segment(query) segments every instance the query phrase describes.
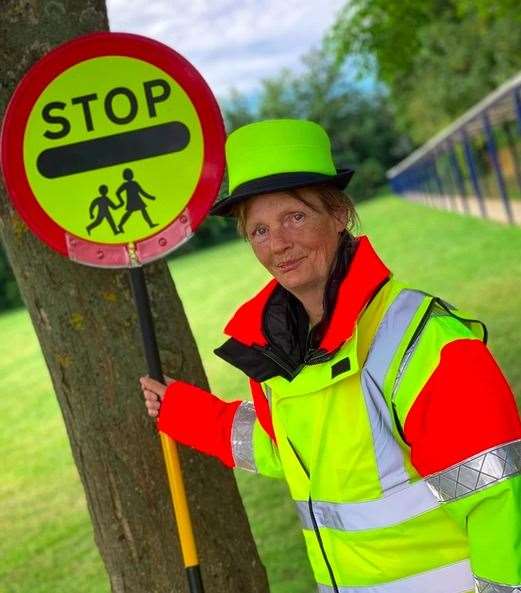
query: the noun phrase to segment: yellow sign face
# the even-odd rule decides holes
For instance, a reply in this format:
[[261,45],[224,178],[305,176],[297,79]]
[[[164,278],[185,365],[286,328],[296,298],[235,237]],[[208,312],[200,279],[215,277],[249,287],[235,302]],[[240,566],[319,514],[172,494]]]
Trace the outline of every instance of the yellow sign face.
[[184,90],[169,74],[148,62],[125,56],[104,56],[85,60],[66,70],[47,86],[32,108],[24,135],[23,158],[29,184],[36,199],[48,216],[69,233],[88,240],[108,244],[134,242],[151,236],[169,225],[186,207],[200,178],[204,155],[204,146],[201,124],[195,108]]

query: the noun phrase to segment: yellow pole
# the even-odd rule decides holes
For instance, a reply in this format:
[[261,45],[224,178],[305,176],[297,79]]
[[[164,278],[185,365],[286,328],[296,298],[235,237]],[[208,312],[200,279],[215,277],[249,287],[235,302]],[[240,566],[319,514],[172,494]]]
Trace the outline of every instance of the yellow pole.
[[199,564],[191,521],[187,502],[186,493],[182,476],[180,464],[176,443],[163,433],[160,433],[161,440],[173,507],[177,525],[185,567],[193,567]]

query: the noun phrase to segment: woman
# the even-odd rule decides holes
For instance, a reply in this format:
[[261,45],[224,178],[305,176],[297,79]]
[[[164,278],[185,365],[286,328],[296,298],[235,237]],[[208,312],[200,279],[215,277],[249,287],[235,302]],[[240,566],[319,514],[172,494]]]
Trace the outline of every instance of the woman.
[[343,191],[353,171],[334,169],[327,133],[311,121],[275,120],[246,125],[228,136],[226,152],[231,194],[214,207],[213,214],[234,216],[258,259],[275,278],[252,299],[240,307],[224,330],[230,339],[214,352],[249,376],[253,401],[224,402],[212,394],[179,380],[165,386],[148,378],[140,379],[150,416],[158,416],[158,429],[176,440],[219,458],[227,465],[286,479],[302,522],[307,551],[320,592],[353,593],[420,593],[521,592],[521,423],[512,392],[485,344],[487,331],[479,321],[469,319],[444,300],[408,287],[394,278],[365,237],[352,235],[357,213]]

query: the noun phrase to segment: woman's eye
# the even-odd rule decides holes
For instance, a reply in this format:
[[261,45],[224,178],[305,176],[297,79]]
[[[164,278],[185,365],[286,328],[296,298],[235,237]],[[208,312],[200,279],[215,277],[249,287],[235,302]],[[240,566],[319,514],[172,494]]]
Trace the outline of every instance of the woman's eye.
[[261,240],[267,236],[267,228],[265,227],[256,227],[251,234],[252,239],[257,240]]
[[303,221],[305,217],[304,213],[300,212],[295,212],[292,217],[295,222],[299,223]]

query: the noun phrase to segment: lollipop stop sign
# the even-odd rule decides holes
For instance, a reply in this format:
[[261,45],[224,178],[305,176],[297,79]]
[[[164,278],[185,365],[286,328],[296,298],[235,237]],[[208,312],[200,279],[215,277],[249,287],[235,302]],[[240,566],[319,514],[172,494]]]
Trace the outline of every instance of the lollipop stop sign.
[[[151,378],[164,381],[142,264],[163,256],[187,240],[206,216],[217,195],[224,172],[224,127],[217,103],[205,81],[190,63],[170,48],[150,39],[123,33],[98,33],[78,38],[53,50],[34,65],[18,85],[7,108],[0,139],[0,161],[7,190],[13,204],[30,229],[51,248],[74,261],[91,266],[114,268],[128,267],[143,339],[144,352]],[[195,543],[176,446],[166,435],[160,433],[166,468],[190,592],[204,593]]]
[[104,267],[129,267],[157,259],[186,241],[205,217],[218,192],[224,169],[224,129],[219,108],[208,86],[192,65],[170,48],[152,40],[135,35],[102,33],[80,37],[53,50],[35,65],[19,84],[8,106],[2,132],[2,167],[7,187],[14,204],[33,232],[54,249],[73,260],[89,265]]

